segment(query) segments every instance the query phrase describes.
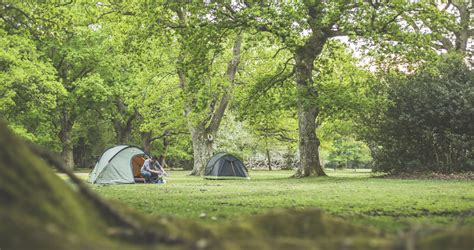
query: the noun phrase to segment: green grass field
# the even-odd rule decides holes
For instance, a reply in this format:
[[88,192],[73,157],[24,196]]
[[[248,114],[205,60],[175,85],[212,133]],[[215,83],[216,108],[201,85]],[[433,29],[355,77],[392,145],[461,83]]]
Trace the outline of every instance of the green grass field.
[[[252,214],[260,214],[277,208],[320,208],[328,213],[356,224],[368,225],[384,231],[393,232],[419,226],[447,227],[462,226],[474,227],[474,183],[470,181],[420,180],[409,180],[374,178],[370,172],[348,170],[335,172],[327,170],[330,177],[297,179],[289,178],[291,171],[250,171],[251,180],[207,180],[197,177],[187,176],[188,172],[182,171],[171,171],[167,184],[90,185],[95,191],[105,198],[119,201],[145,214],[172,216],[210,223],[228,222]],[[83,179],[87,178],[87,173],[78,173]]]

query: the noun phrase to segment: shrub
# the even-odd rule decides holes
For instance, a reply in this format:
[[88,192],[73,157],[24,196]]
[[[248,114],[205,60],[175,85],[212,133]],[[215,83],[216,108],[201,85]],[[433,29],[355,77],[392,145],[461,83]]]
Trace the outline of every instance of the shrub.
[[388,98],[390,105],[384,114],[371,122],[372,129],[370,134],[366,135],[373,145],[372,150],[376,170],[391,172],[433,171],[446,172],[453,172],[467,170],[474,170],[474,73],[464,63],[461,57],[454,55],[447,55],[435,62],[424,66],[412,75],[393,77],[388,81]]

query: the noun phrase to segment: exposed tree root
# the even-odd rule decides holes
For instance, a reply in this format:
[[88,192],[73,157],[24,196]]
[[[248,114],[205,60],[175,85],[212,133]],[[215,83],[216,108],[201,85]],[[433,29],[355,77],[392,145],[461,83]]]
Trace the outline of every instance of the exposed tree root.
[[157,242],[169,244],[179,243],[184,240],[177,238],[170,238],[155,231],[147,228],[143,228],[140,224],[123,214],[122,214],[87,187],[85,183],[81,180],[68,168],[64,164],[59,158],[50,152],[36,145],[29,143],[27,143],[28,148],[36,155],[43,159],[63,173],[67,175],[78,188],[80,193],[83,195],[93,203],[105,218],[123,228],[123,229],[112,230],[110,233],[116,236],[126,237],[132,239],[143,240],[147,242]]

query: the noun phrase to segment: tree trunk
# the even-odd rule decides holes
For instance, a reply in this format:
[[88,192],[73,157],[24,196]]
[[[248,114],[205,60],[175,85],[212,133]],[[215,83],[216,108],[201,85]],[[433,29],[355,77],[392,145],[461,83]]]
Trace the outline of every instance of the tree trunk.
[[468,43],[469,38],[472,37],[473,30],[471,30],[471,13],[468,1],[462,2],[464,1],[453,1],[452,4],[456,7],[459,12],[460,29],[454,32],[455,36],[455,49],[464,53],[468,52],[467,51]]
[[271,157],[270,152],[267,146],[266,151],[267,158],[268,166],[269,171],[272,171],[271,162]]
[[204,170],[207,163],[212,156],[213,152],[213,135],[205,133],[203,130],[193,130],[192,135],[193,154],[194,158],[194,166],[192,171],[189,175],[199,176],[204,174]]
[[116,135],[116,142],[119,144],[127,144],[129,141],[130,136],[131,132],[131,128],[129,129],[126,127],[121,126],[122,124],[117,120],[115,120],[114,123],[114,127]]
[[169,141],[165,135],[163,138],[163,142],[164,150],[162,155],[161,153],[160,162],[160,163],[163,168],[168,167],[166,161],[168,149],[171,143]]
[[67,168],[71,169],[75,168],[74,167],[74,156],[73,152],[72,131],[73,124],[71,120],[69,118],[67,114],[63,113],[61,119],[61,127],[59,135],[62,147],[61,158]]
[[[204,169],[207,163],[213,155],[213,150],[214,138],[218,131],[226,109],[231,98],[233,85],[240,61],[240,51],[242,39],[241,35],[237,34],[233,48],[233,58],[229,61],[226,73],[228,77],[229,85],[225,90],[216,108],[211,104],[210,108],[212,111],[210,114],[210,119],[202,121],[197,124],[193,124],[193,122],[188,120],[188,124],[192,137],[194,161],[194,166],[190,175],[203,175]],[[185,76],[183,71],[178,71],[181,86],[185,86]],[[185,110],[186,117],[190,112],[189,103]]]
[[117,143],[121,144],[125,144],[129,142],[130,136],[133,128],[133,124],[134,120],[138,117],[138,112],[135,108],[131,114],[127,111],[128,107],[125,104],[120,98],[116,98],[115,102],[117,107],[118,113],[118,117],[113,120],[113,124],[116,135],[116,139]]
[[306,177],[312,175],[321,176],[325,176],[325,174],[320,163],[319,154],[319,148],[320,142],[316,134],[316,118],[318,113],[316,108],[304,107],[300,106],[298,109],[299,142],[300,158],[300,162],[299,166],[295,175],[297,177]]
[[68,146],[63,147],[63,149],[61,153],[61,157],[66,166],[71,169],[74,169],[74,158],[72,145],[68,145]]
[[320,163],[319,154],[319,147],[320,143],[316,133],[317,126],[316,119],[319,112],[319,108],[315,102],[318,97],[317,91],[313,85],[313,81],[312,74],[314,61],[321,52],[325,39],[317,37],[315,33],[305,44],[297,49],[295,55],[295,70],[298,95],[297,99],[298,113],[299,139],[300,163],[294,177],[305,177],[313,175],[320,176],[326,176]]
[[151,152],[152,133],[153,132],[142,132],[141,135],[142,143],[142,147],[145,153],[150,154]]
[[94,163],[91,163],[89,158],[91,158],[87,156],[90,156],[90,152],[88,152],[88,148],[86,144],[86,138],[82,136],[78,139],[78,140],[73,147],[74,163],[78,166],[84,167],[88,166],[88,167],[92,165]]

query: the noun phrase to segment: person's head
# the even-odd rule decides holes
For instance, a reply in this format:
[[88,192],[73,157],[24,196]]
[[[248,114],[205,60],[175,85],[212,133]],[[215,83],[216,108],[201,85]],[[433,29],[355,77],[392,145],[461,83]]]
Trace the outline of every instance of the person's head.
[[154,163],[155,162],[158,160],[158,157],[156,156],[152,156],[151,159]]

